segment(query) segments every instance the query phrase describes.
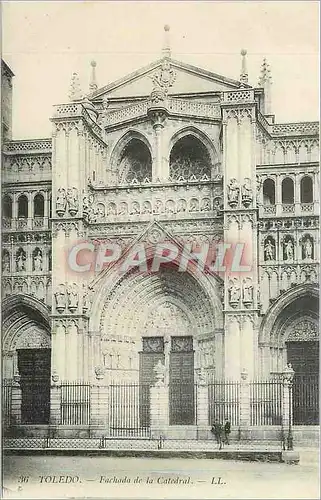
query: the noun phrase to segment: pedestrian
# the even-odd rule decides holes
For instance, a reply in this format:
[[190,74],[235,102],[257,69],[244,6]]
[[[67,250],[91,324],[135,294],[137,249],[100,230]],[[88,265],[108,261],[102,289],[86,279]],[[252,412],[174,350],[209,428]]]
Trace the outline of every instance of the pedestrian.
[[214,435],[219,446],[219,450],[223,449],[222,448],[222,434],[223,430],[222,426],[218,420],[216,420],[214,424],[212,426],[211,431]]
[[225,419],[224,430],[224,441],[228,446],[229,444],[229,437],[231,430],[231,424],[228,418]]

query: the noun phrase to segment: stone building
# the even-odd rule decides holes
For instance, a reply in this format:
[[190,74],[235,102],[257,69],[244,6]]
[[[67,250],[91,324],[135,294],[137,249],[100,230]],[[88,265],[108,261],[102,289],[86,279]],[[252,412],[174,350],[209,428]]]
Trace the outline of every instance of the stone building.
[[[68,424],[74,430],[90,427],[105,436],[107,427],[129,429],[153,426],[170,435],[173,428],[187,436],[190,428],[207,428],[216,414],[231,419],[234,426],[285,425],[287,416],[282,414],[284,391],[284,369],[289,362],[295,371],[292,407],[293,424],[318,424],[318,376],[319,368],[318,317],[319,241],[319,126],[318,122],[278,123],[271,104],[271,73],[265,59],[257,87],[249,85],[246,64],[246,50],[241,52],[241,74],[237,81],[173,59],[166,40],[159,60],[101,88],[96,83],[96,63],[92,61],[90,91],[83,95],[76,72],[72,77],[69,102],[54,106],[51,137],[32,140],[11,140],[11,70],[2,63],[3,104],[2,223],[3,371],[7,422],[32,431],[38,424],[57,426],[61,434]],[[227,265],[225,272],[206,263],[202,270],[191,263],[180,273],[175,262],[150,270],[155,245],[164,242],[179,251],[204,252],[204,248],[219,249],[222,242],[233,245],[243,241],[248,267],[242,273]],[[119,259],[99,271],[93,266],[85,273],[84,260],[76,271],[70,264],[70,252],[78,244],[79,256],[93,257],[87,242],[97,247],[104,242],[117,243]],[[122,265],[138,248],[147,255],[147,264],[123,269]],[[128,397],[130,412],[139,411],[129,426],[119,401]],[[263,411],[253,416],[256,403]]]

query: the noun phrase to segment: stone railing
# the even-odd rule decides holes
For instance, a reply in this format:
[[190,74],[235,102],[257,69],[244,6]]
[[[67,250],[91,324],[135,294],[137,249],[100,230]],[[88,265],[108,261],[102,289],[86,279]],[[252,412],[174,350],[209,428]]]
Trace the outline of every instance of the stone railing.
[[223,92],[223,103],[237,103],[250,102],[254,102],[254,90],[248,89],[241,89],[243,90],[238,90],[226,92]]
[[81,102],[77,103],[71,103],[56,105],[54,114],[53,119],[55,120],[65,118],[84,118],[90,128],[99,139],[103,139],[103,131],[101,127],[91,117]]
[[3,153],[18,153],[20,154],[34,152],[42,152],[46,153],[51,151],[52,147],[52,139],[35,139],[33,140],[17,140],[5,142],[3,145]]
[[[209,103],[195,102],[183,99],[169,98],[160,103],[159,105],[167,110],[169,114],[198,117],[220,120],[221,116],[220,106],[213,103]],[[128,121],[146,116],[149,107],[153,107],[150,102],[146,100],[109,113],[105,117],[103,125],[106,127],[110,127]]]
[[300,122],[298,123],[292,123],[276,124],[272,125],[271,131],[272,135],[277,136],[282,136],[313,135],[319,135],[319,122]]

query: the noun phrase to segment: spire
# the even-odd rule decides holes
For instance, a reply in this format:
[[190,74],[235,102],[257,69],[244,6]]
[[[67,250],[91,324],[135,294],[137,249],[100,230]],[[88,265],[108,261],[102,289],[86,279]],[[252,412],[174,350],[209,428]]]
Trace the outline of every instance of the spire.
[[166,24],[164,27],[164,41],[163,45],[162,52],[163,57],[171,57],[170,40],[169,34],[170,28],[170,26]]
[[90,92],[94,92],[98,87],[96,79],[96,65],[97,65],[96,61],[92,60],[90,64],[91,64],[91,75],[89,87]]
[[242,61],[240,79],[240,81],[242,85],[243,87],[243,85],[248,83],[248,75],[246,57],[247,51],[246,49],[242,49],[241,51]]
[[72,101],[76,101],[82,99],[82,94],[81,90],[79,77],[77,73],[75,71],[72,75],[69,93],[69,99]]
[[264,90],[264,114],[268,115],[271,114],[271,92],[272,80],[270,67],[267,61],[264,57],[263,62],[261,67],[261,71],[258,82],[258,86],[263,88]]

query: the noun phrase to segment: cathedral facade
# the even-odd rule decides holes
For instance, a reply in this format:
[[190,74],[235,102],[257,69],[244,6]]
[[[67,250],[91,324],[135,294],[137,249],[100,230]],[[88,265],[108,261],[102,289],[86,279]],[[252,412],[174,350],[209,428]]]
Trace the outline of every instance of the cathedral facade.
[[[13,73],[2,63],[3,106],[2,215],[2,280],[4,405],[8,432],[18,427],[35,436],[49,425],[72,436],[89,428],[99,436],[118,431],[134,436],[137,429],[160,429],[165,436],[177,429],[186,436],[191,428],[209,429],[214,418],[230,418],[234,427],[278,426],[291,419],[294,425],[317,425],[319,357],[318,324],[319,240],[319,126],[318,122],[278,123],[271,109],[271,74],[265,60],[258,84],[255,88],[248,83],[246,51],[242,51],[241,78],[234,80],[173,59],[166,43],[160,59],[100,89],[96,82],[96,63],[92,61],[90,91],[82,95],[77,75],[73,74],[69,102],[54,106],[51,137],[32,140],[14,140],[11,136],[11,97]],[[290,384],[293,391],[290,401],[284,387]]]

